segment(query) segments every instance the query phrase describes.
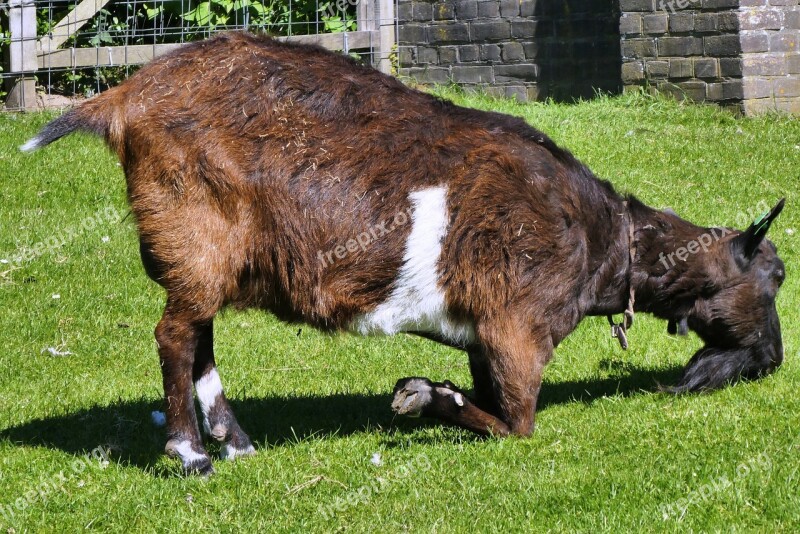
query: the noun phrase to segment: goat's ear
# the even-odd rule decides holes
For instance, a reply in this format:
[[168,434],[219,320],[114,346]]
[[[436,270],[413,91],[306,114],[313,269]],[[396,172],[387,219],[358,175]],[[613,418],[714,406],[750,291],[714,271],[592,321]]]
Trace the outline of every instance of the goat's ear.
[[780,213],[784,206],[785,198],[782,198],[771,210],[760,217],[746,230],[734,239],[732,243],[733,251],[737,258],[748,262],[752,259],[760,244],[763,240],[772,223]]

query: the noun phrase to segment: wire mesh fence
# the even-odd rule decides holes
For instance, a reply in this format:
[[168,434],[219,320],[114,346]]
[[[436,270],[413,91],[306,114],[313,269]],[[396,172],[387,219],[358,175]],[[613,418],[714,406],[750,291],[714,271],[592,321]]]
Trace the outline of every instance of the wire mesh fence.
[[129,0],[0,0],[0,47],[3,59],[1,70],[0,101],[4,101],[6,109],[28,109],[66,104],[71,100],[88,97],[116,84],[128,76],[140,65],[185,43],[207,38],[216,32],[246,30],[266,33],[291,40],[316,43],[331,49],[354,55],[385,70],[394,40],[394,0]]

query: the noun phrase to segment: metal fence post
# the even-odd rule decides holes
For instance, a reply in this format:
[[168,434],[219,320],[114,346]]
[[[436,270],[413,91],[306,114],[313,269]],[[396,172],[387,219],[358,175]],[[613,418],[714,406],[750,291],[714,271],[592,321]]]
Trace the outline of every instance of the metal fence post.
[[376,0],[378,11],[378,24],[380,48],[379,54],[378,69],[383,73],[391,74],[392,68],[391,56],[394,52],[396,23],[395,16],[395,0]]
[[38,67],[36,43],[37,43],[36,26],[36,9],[34,0],[10,0],[9,8],[10,43],[8,48],[6,65],[11,76],[8,80],[8,94],[6,104],[7,109],[32,110],[37,109],[36,91],[34,74]]

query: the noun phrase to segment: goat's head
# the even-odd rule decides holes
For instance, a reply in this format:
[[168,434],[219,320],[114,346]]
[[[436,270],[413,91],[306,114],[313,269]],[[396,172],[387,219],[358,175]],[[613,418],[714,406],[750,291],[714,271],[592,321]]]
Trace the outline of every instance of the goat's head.
[[720,230],[721,238],[711,243],[707,253],[693,257],[682,276],[695,281],[696,292],[689,308],[671,319],[670,330],[684,330],[688,328],[696,332],[705,344],[689,361],[678,384],[669,390],[677,393],[713,389],[741,378],[756,378],[773,372],[783,361],[783,348],[780,324],[776,308],[776,296],[785,276],[784,264],[777,254],[777,249],[765,236],[771,224],[783,208],[783,199],[775,207],[742,232]]

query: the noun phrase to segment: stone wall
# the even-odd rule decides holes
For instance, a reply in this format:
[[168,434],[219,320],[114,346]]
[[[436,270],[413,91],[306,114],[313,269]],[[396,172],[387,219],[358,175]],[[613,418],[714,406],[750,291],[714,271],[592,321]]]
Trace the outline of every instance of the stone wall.
[[742,50],[743,102],[744,111],[748,114],[755,114],[770,110],[776,110],[800,114],[800,6],[798,0],[741,0],[739,13],[740,41]]
[[775,109],[800,114],[800,0],[398,0],[398,37],[400,74],[423,84],[458,84],[469,88],[480,87],[495,95],[513,96],[523,100],[591,98],[597,90],[614,93],[626,88],[644,88],[670,93],[681,99],[716,102],[751,114]]
[[750,114],[771,109],[800,112],[800,90],[798,36],[800,25],[800,8],[797,0],[620,0],[621,11],[620,30],[622,45],[622,82],[627,87],[645,86],[697,101],[711,101],[736,108]]
[[597,89],[617,93],[621,88],[618,22],[619,16],[616,0],[569,0],[564,2],[533,0],[398,0],[398,37],[400,74],[411,77],[421,84],[441,84],[454,83],[468,87],[481,87],[493,94],[516,97],[521,100],[551,98],[558,100],[570,100],[577,97],[590,98]]

